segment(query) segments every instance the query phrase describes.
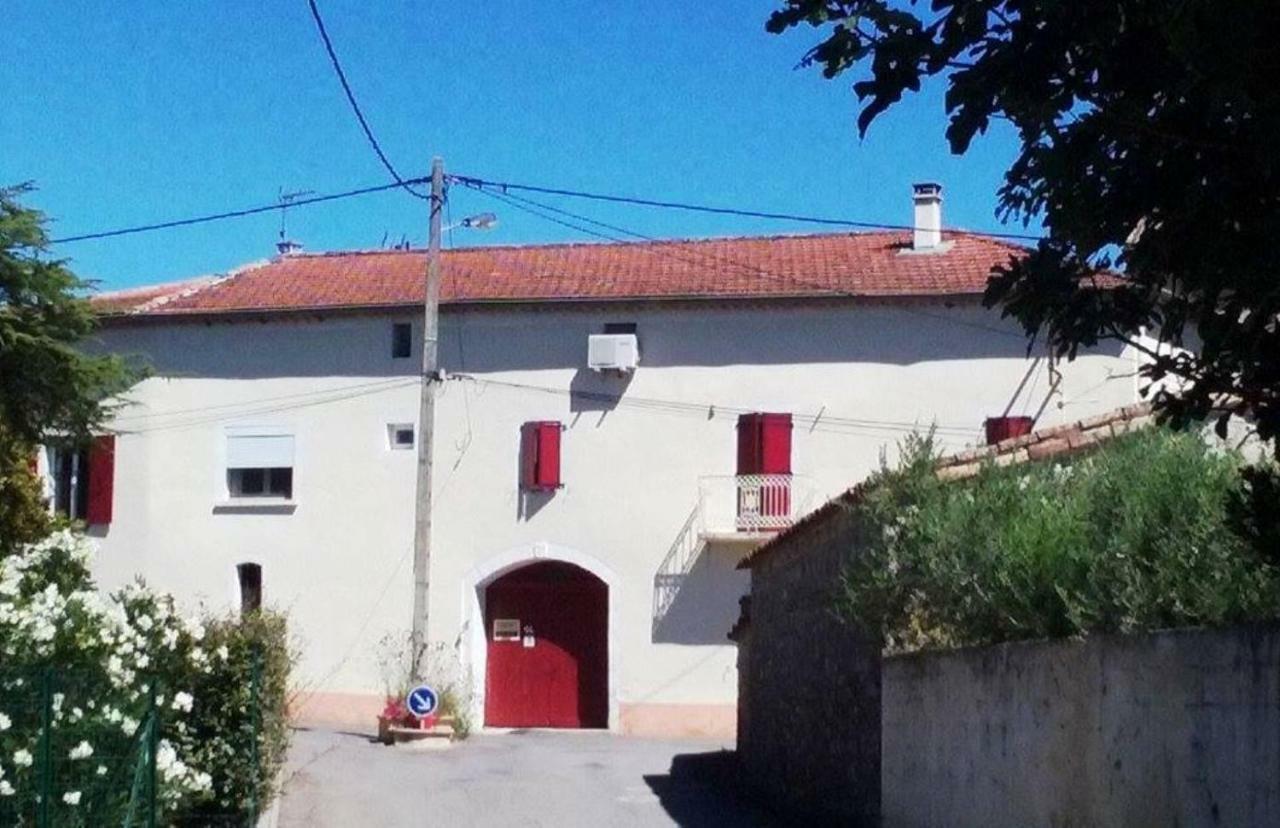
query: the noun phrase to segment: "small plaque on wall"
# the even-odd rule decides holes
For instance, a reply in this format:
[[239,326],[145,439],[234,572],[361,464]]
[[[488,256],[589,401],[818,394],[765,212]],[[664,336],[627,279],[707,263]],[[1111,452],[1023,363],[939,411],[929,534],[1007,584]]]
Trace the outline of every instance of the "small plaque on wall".
[[519,619],[511,619],[500,618],[494,619],[493,626],[493,641],[518,641],[521,637],[521,627]]

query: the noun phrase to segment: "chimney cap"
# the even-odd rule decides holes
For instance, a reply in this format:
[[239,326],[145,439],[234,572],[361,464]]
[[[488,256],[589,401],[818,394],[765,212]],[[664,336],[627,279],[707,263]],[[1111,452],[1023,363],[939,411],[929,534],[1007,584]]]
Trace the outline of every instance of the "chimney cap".
[[277,250],[280,256],[287,256],[296,253],[302,249],[302,244],[289,239],[282,239],[276,243]]
[[917,197],[941,197],[942,187],[941,183],[931,182],[912,183],[913,195]]

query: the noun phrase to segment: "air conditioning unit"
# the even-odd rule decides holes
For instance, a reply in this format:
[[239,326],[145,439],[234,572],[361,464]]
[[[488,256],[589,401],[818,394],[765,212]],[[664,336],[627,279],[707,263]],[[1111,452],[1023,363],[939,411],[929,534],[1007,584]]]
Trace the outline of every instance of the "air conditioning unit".
[[588,355],[588,367],[595,371],[609,371],[630,372],[635,370],[639,359],[637,335],[633,333],[625,334],[602,334],[589,336]]

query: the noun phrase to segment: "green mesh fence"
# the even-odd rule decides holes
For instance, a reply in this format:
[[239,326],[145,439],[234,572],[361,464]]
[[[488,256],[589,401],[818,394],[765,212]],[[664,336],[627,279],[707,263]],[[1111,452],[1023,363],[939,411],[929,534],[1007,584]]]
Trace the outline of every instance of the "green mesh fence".
[[[248,810],[221,814],[206,801],[177,804],[165,801],[163,779],[166,766],[162,742],[172,733],[159,700],[166,698],[166,689],[159,681],[142,679],[135,700],[107,708],[97,702],[98,677],[54,667],[16,670],[0,668],[0,828],[15,826],[57,827],[68,826],[253,826],[258,816],[250,793]],[[256,763],[260,730],[256,715],[237,746]],[[256,661],[250,695],[253,709],[257,708],[259,677]]]

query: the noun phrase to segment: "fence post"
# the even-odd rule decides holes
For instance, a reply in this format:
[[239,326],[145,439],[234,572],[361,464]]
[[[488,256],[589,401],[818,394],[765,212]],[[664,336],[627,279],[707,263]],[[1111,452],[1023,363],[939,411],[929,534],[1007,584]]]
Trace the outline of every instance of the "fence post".
[[42,726],[39,750],[40,754],[41,770],[37,798],[38,805],[37,818],[37,825],[46,828],[51,825],[50,812],[50,803],[53,794],[52,751],[53,699],[53,667],[45,666],[41,674],[41,700],[42,704],[41,719]]
[[149,690],[149,713],[148,717],[150,730],[147,735],[148,743],[147,771],[149,780],[148,788],[147,817],[147,828],[156,828],[158,821],[158,801],[159,797],[158,782],[157,755],[160,731],[159,708],[157,701],[157,680],[153,677],[148,684]]
[[260,710],[261,674],[261,650],[255,646],[253,650],[251,665],[250,703],[251,713],[251,759],[253,776],[250,789],[249,818],[249,826],[255,826],[258,819],[258,796],[261,773],[259,757],[259,732],[261,725]]

